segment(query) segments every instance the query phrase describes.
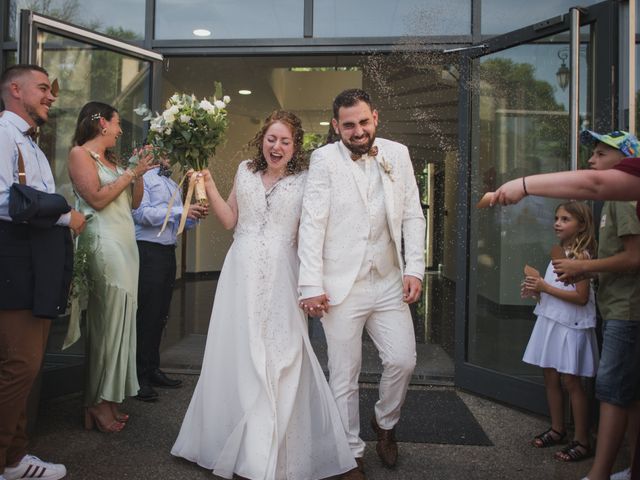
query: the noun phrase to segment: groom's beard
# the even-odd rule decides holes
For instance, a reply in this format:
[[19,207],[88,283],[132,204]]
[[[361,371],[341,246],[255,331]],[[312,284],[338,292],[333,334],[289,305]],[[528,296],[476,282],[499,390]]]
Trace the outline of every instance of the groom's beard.
[[366,136],[369,140],[367,142],[358,144],[352,143],[353,137],[346,139],[343,137],[341,137],[343,143],[351,152],[359,155],[363,155],[369,152],[375,141],[375,132],[371,137],[368,133],[365,133],[356,139],[359,139]]

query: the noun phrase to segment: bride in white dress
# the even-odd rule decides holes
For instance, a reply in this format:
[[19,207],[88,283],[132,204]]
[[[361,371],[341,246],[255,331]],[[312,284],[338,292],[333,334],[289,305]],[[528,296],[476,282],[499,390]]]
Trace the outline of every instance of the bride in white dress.
[[218,284],[209,329],[201,374],[178,436],[171,453],[194,462],[225,478],[235,475],[255,480],[311,480],[341,474],[356,466],[348,444],[335,402],[309,340],[307,321],[297,302],[297,233],[306,174],[301,152],[303,131],[299,119],[291,113],[278,111],[271,114],[251,144],[258,149],[254,159],[242,162],[237,171],[234,187],[227,202],[221,197],[209,172],[203,171],[210,207],[226,229],[235,227],[234,240],[225,260]]

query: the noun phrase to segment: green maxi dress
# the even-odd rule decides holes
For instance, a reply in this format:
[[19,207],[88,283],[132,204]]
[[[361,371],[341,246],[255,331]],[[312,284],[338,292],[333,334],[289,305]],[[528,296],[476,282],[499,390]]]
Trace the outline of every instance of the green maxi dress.
[[[79,210],[86,215],[92,214],[79,240],[91,253],[88,257],[88,274],[90,282],[86,320],[86,342],[87,354],[85,388],[85,406],[92,406],[104,400],[120,403],[128,396],[136,395],[139,389],[136,370],[136,321],[139,260],[131,209],[131,194],[128,188],[103,209],[96,211],[79,196]],[[101,186],[114,182],[125,171],[118,166],[117,172],[103,165],[97,154],[89,152],[96,162]]]

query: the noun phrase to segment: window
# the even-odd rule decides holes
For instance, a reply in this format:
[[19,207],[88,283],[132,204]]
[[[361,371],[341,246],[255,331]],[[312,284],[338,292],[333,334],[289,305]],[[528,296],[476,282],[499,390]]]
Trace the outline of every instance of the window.
[[304,2],[297,0],[220,0],[213,2],[209,0],[156,0],[155,39],[206,39],[301,38],[303,34],[303,20]]
[[568,12],[570,8],[578,4],[584,7],[603,1],[601,0],[584,0],[580,2],[573,0],[539,0],[535,1],[525,0],[482,0],[481,13],[481,34],[486,35],[497,35],[521,28]]
[[20,10],[27,9],[61,20],[125,40],[142,40],[144,36],[145,14],[145,0],[111,0],[107,2],[98,0],[10,0],[7,39],[15,41],[18,28]]
[[453,35],[468,35],[471,31],[471,0],[452,0],[445,2],[438,0],[314,0],[314,37],[381,37],[404,36]]

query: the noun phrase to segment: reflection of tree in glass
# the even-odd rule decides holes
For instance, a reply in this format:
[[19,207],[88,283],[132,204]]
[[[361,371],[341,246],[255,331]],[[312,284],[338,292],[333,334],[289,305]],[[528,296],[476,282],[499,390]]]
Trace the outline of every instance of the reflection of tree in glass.
[[565,112],[565,106],[555,101],[554,88],[549,82],[535,78],[535,65],[527,63],[517,63],[505,58],[494,58],[483,61],[480,66],[479,77],[479,89],[485,98],[491,98],[496,108],[517,113],[523,117],[530,119],[536,123],[526,130],[526,144],[532,146],[532,150],[539,154],[548,154],[558,159],[569,159],[568,135],[569,129],[568,115],[554,115],[553,112]]
[[64,0],[60,1],[54,0],[31,0],[23,2],[19,2],[16,0],[10,2],[9,11],[9,18],[16,19],[16,22],[9,22],[10,34],[11,38],[15,38],[17,21],[19,21],[18,16],[18,7],[29,10],[61,20],[72,23],[78,23],[79,0]]
[[79,0],[29,0],[21,2],[18,0],[14,0],[10,2],[9,11],[9,19],[16,19],[16,22],[9,22],[9,28],[10,38],[15,38],[16,34],[16,27],[18,20],[18,9],[25,9],[84,27],[90,30],[101,31],[111,36],[125,40],[141,40],[142,38],[138,33],[118,27],[109,27],[105,28],[100,20],[96,18],[85,18],[81,9],[81,5]]
[[[48,70],[51,77],[60,79],[61,93],[55,108],[52,112],[49,124],[43,127],[44,138],[50,133],[74,122],[77,111],[83,103],[90,100],[101,101],[115,106],[121,111],[124,135],[120,145],[126,145],[127,151],[132,148],[133,138],[142,138],[141,127],[131,123],[132,111],[139,103],[148,102],[143,96],[145,89],[144,78],[140,72],[143,68],[137,60],[127,59],[121,54],[98,48],[80,48],[83,44],[51,33],[47,33],[41,37],[46,53],[43,60],[43,66]],[[62,20],[82,25],[80,0],[31,0],[19,6]],[[138,37],[135,32],[118,27],[109,27],[104,31],[108,35],[126,40],[134,40]],[[100,29],[101,22],[93,19],[88,25],[85,18],[84,27],[94,30]],[[10,4],[14,12],[19,2],[14,1]],[[88,79],[82,76],[90,72]],[[136,132],[131,132],[134,127]]]
[[[60,1],[54,0],[31,0],[24,2],[20,9],[27,9],[41,14],[50,16],[64,21],[73,22],[77,17],[79,6],[79,0],[64,0]],[[11,17],[15,16],[17,13],[18,2],[15,0],[11,2],[10,11]]]
[[564,106],[555,100],[554,87],[547,81],[536,79],[534,65],[527,63],[515,63],[511,59],[496,58],[483,61],[480,68],[480,79],[494,87],[493,96],[503,95],[507,100],[509,108],[524,108],[531,110],[564,111]]

